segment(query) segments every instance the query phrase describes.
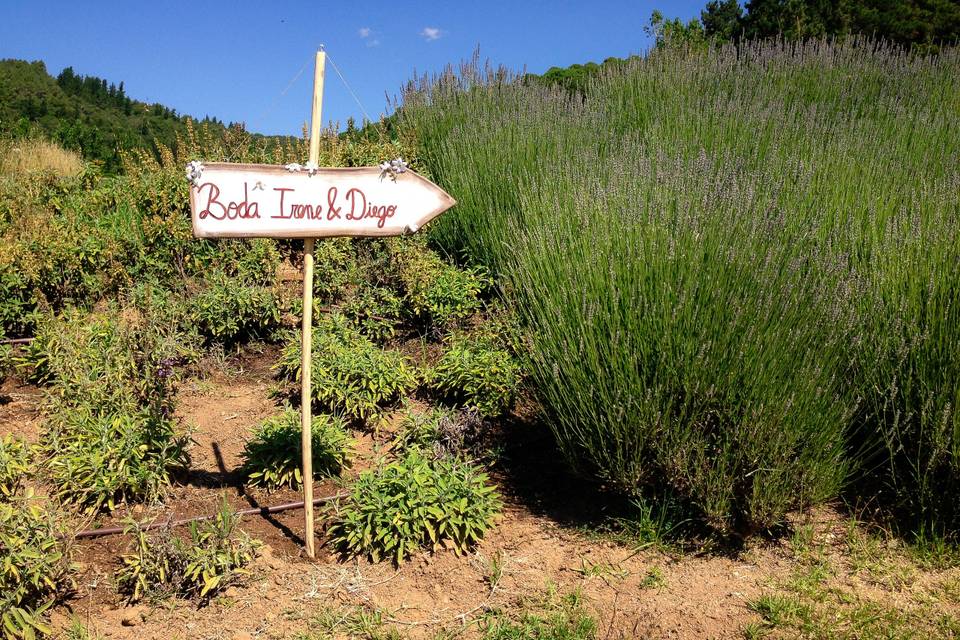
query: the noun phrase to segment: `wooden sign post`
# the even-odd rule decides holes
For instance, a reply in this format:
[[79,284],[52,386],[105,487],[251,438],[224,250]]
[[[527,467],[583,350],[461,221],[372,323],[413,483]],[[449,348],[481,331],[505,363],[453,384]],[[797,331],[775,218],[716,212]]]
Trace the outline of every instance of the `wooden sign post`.
[[312,460],[311,371],[314,246],[316,238],[343,236],[391,236],[412,233],[455,204],[454,199],[430,181],[407,169],[401,158],[386,162],[376,167],[340,168],[318,168],[322,113],[325,55],[321,49],[316,57],[309,158],[307,164],[270,165],[191,162],[187,168],[187,177],[191,184],[190,199],[194,235],[203,238],[234,237],[304,238],[304,254],[301,383],[302,470],[305,515],[305,546],[308,557],[315,558],[315,546]]

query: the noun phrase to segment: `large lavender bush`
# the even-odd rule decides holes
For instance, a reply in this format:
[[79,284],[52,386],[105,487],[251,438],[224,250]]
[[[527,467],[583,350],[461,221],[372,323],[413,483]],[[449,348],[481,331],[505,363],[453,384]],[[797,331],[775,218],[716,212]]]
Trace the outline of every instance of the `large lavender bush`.
[[403,122],[419,137],[421,161],[460,204],[432,228],[433,241],[491,267],[529,332],[534,381],[558,443],[577,469],[630,492],[651,490],[682,499],[709,524],[724,533],[747,533],[779,524],[789,510],[820,503],[853,486],[859,501],[874,503],[913,522],[958,525],[960,467],[960,279],[960,56],[954,49],[926,58],[866,41],[767,43],[698,51],[662,50],[599,75],[581,97],[531,84],[474,63],[411,84],[404,97]]

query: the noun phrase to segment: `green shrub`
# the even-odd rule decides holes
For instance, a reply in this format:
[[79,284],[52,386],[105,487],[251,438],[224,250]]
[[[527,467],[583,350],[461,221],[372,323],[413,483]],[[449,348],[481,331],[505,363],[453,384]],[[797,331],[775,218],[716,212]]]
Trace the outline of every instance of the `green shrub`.
[[277,272],[281,262],[281,256],[275,240],[261,239],[238,240],[234,239],[221,240],[216,246],[218,255],[211,257],[211,262],[215,261],[219,269],[223,269],[226,275],[248,286],[257,287],[272,287],[276,280]]
[[[242,471],[250,486],[261,486],[271,490],[284,486],[294,489],[302,487],[302,464],[301,413],[289,408],[282,413],[265,420],[255,429],[251,440],[247,442],[241,455],[243,460]],[[350,440],[344,420],[338,417],[321,414],[313,416],[311,433],[313,473],[315,477],[329,477],[338,476],[344,468],[349,467]]]
[[[413,368],[399,352],[380,348],[352,328],[341,315],[323,317],[313,331],[312,378],[313,395],[321,410],[359,420],[368,420],[375,417],[415,386],[417,382]],[[289,335],[276,367],[283,379],[299,383],[301,362],[301,339],[298,332]]]
[[114,508],[119,500],[155,500],[170,482],[173,470],[186,464],[185,438],[178,434],[173,417],[174,386],[178,376],[178,366],[195,353],[175,326],[149,316],[144,317],[134,308],[114,309],[112,314],[87,314],[74,310],[43,324],[28,356],[34,376],[52,387],[42,448],[49,457],[50,478],[60,499],[91,513]]
[[404,412],[393,440],[393,447],[402,451],[412,447],[432,448],[434,444],[442,441],[446,432],[451,431],[456,417],[455,411],[449,409],[430,407],[425,411],[419,411],[413,410],[408,407]]
[[481,307],[480,293],[489,285],[488,279],[481,269],[463,270],[445,262],[435,253],[418,240],[399,239],[388,246],[391,253],[392,265],[407,304],[407,310],[413,319],[435,329],[445,327],[468,316]]
[[0,439],[0,501],[9,501],[20,492],[23,482],[32,472],[31,460],[32,456],[31,447],[20,438],[10,435],[2,435]]
[[428,385],[444,399],[477,411],[484,416],[497,416],[509,410],[517,393],[520,373],[518,364],[509,352],[499,348],[485,336],[458,335],[448,339],[443,354],[428,374]]
[[186,438],[178,435],[173,420],[149,413],[97,412],[85,406],[61,409],[48,427],[44,447],[52,455],[46,465],[47,477],[59,498],[66,503],[75,505],[88,513],[95,513],[103,509],[113,510],[121,500],[150,501],[157,499],[171,483],[171,476],[174,471],[187,465]]
[[204,603],[247,573],[243,567],[252,560],[259,542],[251,539],[238,527],[239,517],[225,501],[212,520],[191,522],[189,526],[189,540],[174,536],[168,528],[149,534],[133,522],[126,531],[134,535],[133,549],[122,557],[123,565],[117,575],[118,588],[134,602],[148,597],[154,599],[172,596],[194,599]]
[[35,327],[38,302],[29,285],[15,263],[6,263],[0,258],[0,334],[5,333],[12,336],[25,335]]
[[202,289],[189,299],[189,318],[203,336],[212,341],[230,343],[245,339],[268,337],[280,324],[280,308],[277,299],[272,290],[261,286],[248,285],[238,278],[231,278],[220,274],[204,280]]
[[493,486],[489,486],[487,476],[472,464],[451,459],[431,460],[414,448],[402,459],[362,473],[354,483],[349,497],[335,507],[331,516],[334,520],[329,532],[331,543],[345,556],[368,555],[374,562],[389,558],[399,565],[411,554],[424,549],[434,550],[441,545],[451,548],[458,554],[463,554],[482,538],[500,509],[500,501]]
[[50,349],[53,336],[51,332],[43,330],[43,321],[41,320],[34,340],[26,344],[19,355],[12,356],[14,368],[20,371],[26,381],[39,385],[44,385],[49,382],[52,374],[48,365]]
[[181,358],[185,362],[199,358],[199,345],[203,342],[196,323],[190,317],[190,300],[186,284],[173,288],[168,288],[156,280],[143,280],[124,291],[120,304],[127,314],[149,319],[150,323],[160,327],[167,327],[171,332],[176,331],[176,339],[187,348]]
[[175,323],[144,315],[137,309],[115,307],[104,313],[88,313],[74,309],[44,322],[23,358],[23,363],[32,380],[50,385],[55,396],[66,405],[84,404],[105,412],[119,410],[145,410],[164,415],[172,415],[174,386],[180,372],[179,367],[197,357],[197,350],[189,335],[183,334]]
[[[347,238],[331,238],[315,243],[314,260],[314,297],[320,303],[330,303],[342,297],[351,283],[359,279],[357,262],[354,250],[355,239]],[[296,261],[302,260],[302,243],[296,243],[293,255]]]
[[423,411],[412,410],[408,406],[399,422],[397,431],[392,442],[393,451],[401,452],[416,447],[432,453],[433,457],[455,457],[474,453],[480,442],[483,424],[481,416],[476,411],[459,411],[438,407],[430,407]]
[[343,313],[357,328],[359,332],[374,342],[381,343],[387,342],[395,336],[397,326],[400,322],[403,311],[402,301],[388,288],[361,283],[344,303],[341,308]]
[[10,501],[0,501],[0,621],[3,637],[11,640],[28,639],[48,634],[52,631],[45,622],[46,613],[68,586],[70,565],[62,542],[57,536],[62,532],[48,509],[28,490],[27,493]]
[[[183,215],[187,186],[180,167],[174,174],[154,175],[144,181],[135,176],[57,182],[59,192],[53,197],[38,197],[21,204],[8,228],[0,230],[0,323],[10,334],[25,335],[32,331],[38,310],[51,310],[57,314],[72,305],[88,307],[143,280],[154,280],[166,286],[177,286],[188,278],[201,276],[215,268],[249,286],[272,287],[281,257],[275,241],[266,239],[246,240],[206,240],[193,238],[189,216]],[[150,197],[169,187],[177,191],[177,203],[151,201]],[[147,193],[132,193],[144,186]]]

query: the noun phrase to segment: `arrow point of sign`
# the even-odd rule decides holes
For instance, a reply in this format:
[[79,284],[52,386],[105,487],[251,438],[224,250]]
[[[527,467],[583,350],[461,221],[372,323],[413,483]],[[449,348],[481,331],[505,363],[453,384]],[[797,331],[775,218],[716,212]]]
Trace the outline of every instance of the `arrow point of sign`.
[[410,230],[409,233],[415,233],[425,225],[444,212],[456,205],[456,200],[445,191],[430,180],[412,170],[408,170],[399,176],[401,180],[405,178],[419,182],[421,187],[435,194],[439,202],[435,208],[422,216],[415,222],[409,223],[406,228]]

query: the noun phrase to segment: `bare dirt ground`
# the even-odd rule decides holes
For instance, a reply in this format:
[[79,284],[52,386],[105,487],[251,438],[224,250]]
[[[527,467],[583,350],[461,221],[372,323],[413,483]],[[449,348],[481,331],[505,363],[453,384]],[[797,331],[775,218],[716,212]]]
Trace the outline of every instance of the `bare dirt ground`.
[[[490,611],[506,611],[551,590],[561,593],[579,592],[596,623],[596,638],[734,638],[773,630],[778,637],[794,637],[790,628],[765,625],[756,603],[766,594],[795,593],[789,585],[812,566],[827,563],[831,569],[823,593],[839,593],[901,611],[933,601],[935,615],[960,615],[960,574],[957,570],[925,571],[892,560],[898,551],[867,542],[854,547],[848,522],[830,508],[806,517],[793,537],[770,543],[759,542],[737,554],[676,554],[632,547],[589,532],[603,506],[594,492],[566,472],[542,427],[519,418],[503,427],[508,444],[494,473],[506,503],[500,521],[473,553],[463,558],[446,551],[416,557],[400,567],[363,560],[341,561],[322,545],[315,562],[303,557],[303,511],[292,510],[269,517],[245,517],[242,528],[265,543],[249,577],[203,607],[177,600],[131,607],[116,592],[113,575],[128,542],[121,536],[76,541],[73,553],[79,568],[76,590],[53,613],[53,624],[61,633],[78,622],[94,637],[150,639],[316,637],[315,617],[332,612],[343,620],[356,611],[375,613],[378,625],[412,638],[435,637],[440,630],[468,638],[480,635],[474,621]],[[296,491],[266,493],[244,489],[237,475],[241,452],[252,427],[279,408],[270,393],[275,352],[268,348],[235,358],[203,378],[181,384],[177,412],[184,425],[193,429],[192,466],[162,505],[130,509],[134,517],[167,518],[213,513],[222,495],[240,510],[298,500]],[[9,379],[0,390],[0,433],[13,432],[34,441],[40,436],[42,392]],[[365,467],[380,448],[384,434],[357,434],[358,468]],[[315,486],[315,496],[332,495],[341,487],[328,480]],[[378,637],[361,630],[338,630],[334,637]],[[116,525],[127,513],[122,511],[89,526]],[[816,608],[816,616],[841,614]],[[322,542],[322,514],[318,528]]]

